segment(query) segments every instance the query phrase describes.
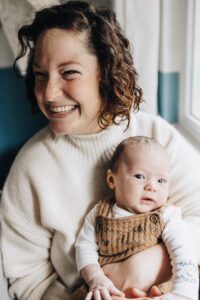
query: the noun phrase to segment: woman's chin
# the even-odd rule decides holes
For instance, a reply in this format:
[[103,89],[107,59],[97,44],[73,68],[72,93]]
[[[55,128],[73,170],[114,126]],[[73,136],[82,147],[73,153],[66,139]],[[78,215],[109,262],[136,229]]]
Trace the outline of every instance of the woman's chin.
[[51,124],[49,124],[52,131],[56,136],[60,136],[69,134],[73,131],[68,128],[64,128],[61,126],[55,126],[50,123]]

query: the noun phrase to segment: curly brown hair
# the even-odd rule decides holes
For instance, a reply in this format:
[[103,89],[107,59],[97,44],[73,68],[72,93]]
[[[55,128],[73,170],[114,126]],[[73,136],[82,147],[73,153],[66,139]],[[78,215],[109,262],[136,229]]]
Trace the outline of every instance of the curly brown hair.
[[128,120],[127,129],[130,121],[130,109],[137,111],[142,100],[142,90],[136,83],[138,75],[134,66],[128,39],[124,35],[114,12],[104,7],[96,7],[89,3],[81,1],[69,1],[61,5],[55,5],[36,12],[34,20],[31,24],[22,26],[18,32],[18,37],[21,47],[20,53],[15,60],[14,67],[16,71],[16,62],[28,52],[29,52],[27,69],[25,77],[25,81],[27,97],[31,104],[32,112],[36,112],[39,110],[34,92],[34,77],[32,65],[33,64],[34,50],[37,39],[41,32],[50,29],[55,28],[72,30],[78,33],[87,32],[87,41],[88,51],[96,55],[98,59],[101,74],[100,87],[100,94],[102,98],[102,106],[98,121],[101,128],[105,128],[113,123],[117,124],[122,120]]

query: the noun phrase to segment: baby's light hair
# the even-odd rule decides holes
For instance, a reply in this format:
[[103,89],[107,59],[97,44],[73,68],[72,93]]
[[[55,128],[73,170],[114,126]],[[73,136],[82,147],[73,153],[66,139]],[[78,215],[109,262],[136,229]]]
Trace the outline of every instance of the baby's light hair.
[[144,136],[133,136],[135,137],[130,137],[122,141],[117,147],[114,152],[110,162],[110,168],[113,173],[115,173],[117,170],[120,162],[120,158],[121,158],[123,153],[124,153],[125,148],[129,147],[130,146],[144,146],[153,147],[153,146],[165,152],[167,152],[166,151],[162,145],[157,141],[153,138]]

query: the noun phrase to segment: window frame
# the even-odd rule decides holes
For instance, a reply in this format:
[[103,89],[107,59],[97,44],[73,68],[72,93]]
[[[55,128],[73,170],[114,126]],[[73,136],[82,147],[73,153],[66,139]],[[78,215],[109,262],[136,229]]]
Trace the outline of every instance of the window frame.
[[[194,71],[194,67],[196,63],[197,55],[197,49],[196,49],[198,45],[195,41],[195,36],[197,35],[197,31],[196,24],[198,20],[196,14],[199,13],[199,21],[200,19],[200,0],[187,0],[187,19],[186,42],[186,47],[185,66],[183,82],[181,90],[181,97],[179,115],[179,125],[182,129],[186,131],[186,133],[192,137],[196,143],[200,146],[200,120],[192,114],[192,102],[195,98],[194,89],[194,78],[195,76]],[[198,58],[199,64],[200,66],[200,58]],[[200,34],[200,27],[199,29],[199,36]]]

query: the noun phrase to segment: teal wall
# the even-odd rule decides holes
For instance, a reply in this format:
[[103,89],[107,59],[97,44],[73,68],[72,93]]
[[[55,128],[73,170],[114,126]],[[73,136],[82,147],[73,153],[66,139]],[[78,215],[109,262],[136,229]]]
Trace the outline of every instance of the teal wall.
[[158,75],[158,113],[169,122],[172,123],[177,123],[178,119],[178,112],[179,92],[180,74],[177,72],[169,73],[159,72]]
[[36,132],[47,123],[43,116],[41,114],[37,115],[32,115],[30,112],[30,105],[26,99],[24,81],[16,77],[11,67],[6,68],[0,68],[0,190],[4,182],[7,174],[12,163],[20,147]]

